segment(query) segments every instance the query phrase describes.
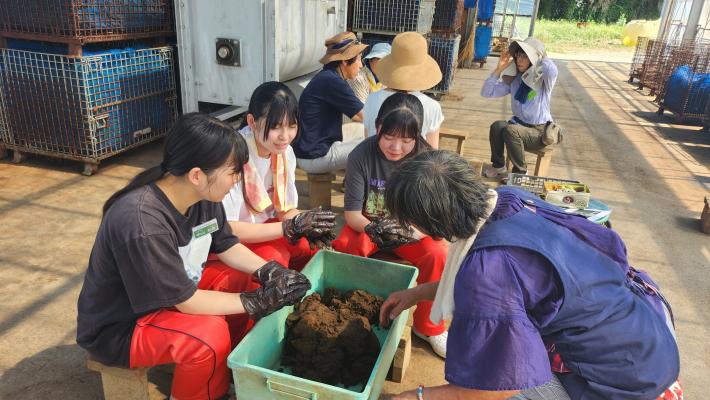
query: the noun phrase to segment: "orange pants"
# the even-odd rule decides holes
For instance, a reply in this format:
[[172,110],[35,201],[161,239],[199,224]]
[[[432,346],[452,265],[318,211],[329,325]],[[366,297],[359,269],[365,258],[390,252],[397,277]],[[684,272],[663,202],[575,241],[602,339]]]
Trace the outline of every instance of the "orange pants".
[[[392,252],[417,267],[419,271],[417,282],[419,284],[440,280],[446,260],[447,252],[447,245],[445,241],[439,240],[427,236],[417,242],[399,247]],[[363,257],[367,257],[377,252],[378,248],[376,244],[372,242],[367,234],[358,232],[345,225],[337,239],[333,243],[333,248],[338,251]],[[445,331],[445,323],[434,324],[429,318],[433,301],[423,301],[418,303],[414,316],[414,327],[418,332],[428,336],[435,336]]]

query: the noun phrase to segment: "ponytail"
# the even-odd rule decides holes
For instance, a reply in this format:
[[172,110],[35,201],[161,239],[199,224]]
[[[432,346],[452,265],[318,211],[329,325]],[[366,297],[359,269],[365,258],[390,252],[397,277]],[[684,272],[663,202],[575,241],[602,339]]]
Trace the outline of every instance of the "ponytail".
[[163,159],[161,163],[140,173],[132,179],[130,183],[112,195],[103,206],[104,216],[109,209],[117,200],[130,191],[157,181],[169,173],[174,176],[183,176],[195,167],[199,168],[208,175],[227,163],[231,163],[234,167],[235,171],[243,177],[243,167],[249,157],[246,142],[230,125],[202,113],[188,113],[180,117],[167,134],[163,152]]
[[164,176],[166,172],[161,165],[157,165],[142,172],[137,175],[123,188],[113,194],[105,203],[103,207],[103,214],[105,215],[107,211],[114,202],[125,194],[135,189],[149,184],[158,180]]

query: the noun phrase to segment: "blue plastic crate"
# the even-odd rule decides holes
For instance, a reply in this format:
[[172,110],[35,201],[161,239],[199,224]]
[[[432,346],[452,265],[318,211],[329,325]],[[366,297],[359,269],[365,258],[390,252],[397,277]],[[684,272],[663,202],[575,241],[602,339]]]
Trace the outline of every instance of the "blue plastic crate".
[[[91,49],[79,57],[69,57],[60,45],[11,41],[8,48],[1,51],[4,66],[2,92],[5,104],[7,124],[15,145],[47,154],[96,162],[131,146],[162,136],[174,121],[177,111],[171,47],[148,48],[140,45],[117,49]],[[29,51],[31,47],[45,52]]]

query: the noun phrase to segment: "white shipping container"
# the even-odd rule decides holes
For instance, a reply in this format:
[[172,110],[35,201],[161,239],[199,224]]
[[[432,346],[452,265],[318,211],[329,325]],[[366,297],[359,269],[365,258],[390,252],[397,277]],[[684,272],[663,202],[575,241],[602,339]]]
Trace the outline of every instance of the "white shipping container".
[[347,0],[175,0],[175,6],[178,52],[183,112],[199,111],[199,102],[215,103],[230,106],[231,112],[221,114],[222,119],[234,115],[247,106],[252,92],[261,83],[272,80],[286,82],[319,70],[322,66],[318,61],[325,52],[324,40],[346,29]]

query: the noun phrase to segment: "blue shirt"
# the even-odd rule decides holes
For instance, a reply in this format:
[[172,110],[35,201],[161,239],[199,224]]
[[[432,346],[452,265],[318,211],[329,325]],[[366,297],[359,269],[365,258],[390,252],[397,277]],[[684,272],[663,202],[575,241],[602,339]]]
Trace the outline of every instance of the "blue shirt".
[[488,98],[496,98],[511,94],[511,108],[514,116],[526,123],[534,125],[543,124],[549,121],[553,121],[550,110],[551,98],[551,94],[557,79],[558,73],[556,65],[548,58],[544,58],[542,62],[542,88],[538,91],[531,91],[526,102],[522,103],[515,99],[515,94],[520,87],[522,81],[520,73],[509,84],[493,74],[486,79],[481,90],[481,96]]
[[336,69],[325,66],[309,83],[304,90],[299,101],[299,112],[300,116],[299,135],[292,144],[293,149],[297,158],[306,159],[313,159],[325,156],[334,142],[342,140],[342,114],[351,118],[363,109],[363,104],[355,95],[349,85],[338,73]]

